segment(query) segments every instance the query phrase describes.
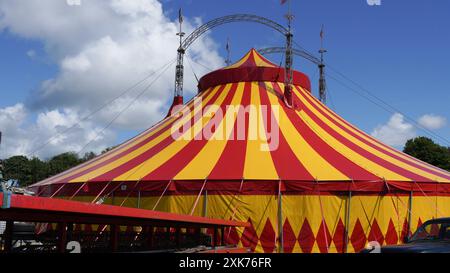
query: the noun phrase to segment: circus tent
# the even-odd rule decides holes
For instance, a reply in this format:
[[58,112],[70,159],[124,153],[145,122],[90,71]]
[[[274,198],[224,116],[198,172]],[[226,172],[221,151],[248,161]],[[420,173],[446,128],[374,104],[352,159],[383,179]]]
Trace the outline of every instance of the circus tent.
[[305,74],[294,70],[293,89],[293,105],[288,107],[283,100],[284,80],[284,69],[274,64],[252,49],[237,63],[206,75],[199,81],[199,93],[174,113],[141,134],[106,153],[77,167],[33,185],[32,189],[40,195],[94,202],[101,199],[104,203],[211,217],[247,221],[252,224],[245,229],[233,228],[225,232],[228,243],[248,247],[257,252],[358,252],[370,241],[377,241],[383,244],[395,244],[425,220],[450,214],[450,173],[416,159],[384,144],[350,124],[312,96],[310,80]]

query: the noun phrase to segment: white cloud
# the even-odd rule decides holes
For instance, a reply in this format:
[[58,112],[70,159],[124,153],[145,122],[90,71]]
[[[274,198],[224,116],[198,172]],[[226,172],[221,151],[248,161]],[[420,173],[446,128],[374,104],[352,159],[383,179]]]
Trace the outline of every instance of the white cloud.
[[[69,109],[56,110],[45,112],[41,112],[38,116],[35,123],[28,123],[27,120],[29,114],[23,104],[19,103],[12,107],[0,108],[0,127],[3,134],[3,140],[0,158],[5,158],[14,155],[40,156],[44,158],[67,151],[78,151],[83,153],[91,151],[99,152],[113,144],[117,135],[112,131],[99,126],[89,121],[79,122],[80,118],[76,113]],[[72,127],[69,134],[57,134],[67,130]],[[44,147],[41,146],[46,142],[50,142]]]
[[443,128],[446,124],[446,118],[444,117],[432,114],[426,114],[419,118],[418,123],[425,128],[431,130],[435,130]]
[[[72,150],[81,145],[92,131],[107,124],[121,112],[154,78],[160,72],[160,68],[175,58],[178,44],[177,29],[177,22],[173,22],[165,15],[161,3],[155,0],[100,0],[82,1],[81,6],[70,6],[64,1],[42,0],[29,0],[25,1],[0,1],[0,31],[6,31],[23,38],[39,40],[44,44],[47,54],[59,67],[59,72],[54,77],[43,82],[36,92],[30,95],[25,105],[20,104],[25,119],[37,116],[34,121],[18,123],[21,127],[11,131],[10,135],[1,127],[5,134],[4,139],[9,142],[9,154],[30,152],[38,142],[45,143],[46,137],[98,108],[119,95],[130,86],[152,73],[156,73],[154,77],[148,80],[98,113],[87,123],[77,129],[78,138],[72,138],[68,135],[37,155],[46,156],[65,150]],[[120,130],[143,130],[163,117],[173,94],[174,66],[173,64],[134,104],[117,119],[111,128],[111,135],[115,135]],[[207,72],[204,67],[196,64],[197,62],[213,69],[222,66],[224,60],[217,54],[217,46],[207,35],[194,42],[187,54],[196,62],[191,62],[197,75],[202,75]],[[189,65],[185,65],[185,92],[188,96],[196,93],[196,81]],[[202,21],[198,18],[185,18],[185,32],[189,33]],[[33,130],[36,141],[22,134],[21,130]],[[15,118],[6,117],[6,107],[0,115],[0,120],[7,120],[12,123]]]
[[386,124],[377,126],[372,133],[372,136],[387,144],[392,146],[401,147],[405,144],[407,140],[411,139],[417,136],[416,130],[412,124],[405,122],[403,114],[395,113],[389,120]]

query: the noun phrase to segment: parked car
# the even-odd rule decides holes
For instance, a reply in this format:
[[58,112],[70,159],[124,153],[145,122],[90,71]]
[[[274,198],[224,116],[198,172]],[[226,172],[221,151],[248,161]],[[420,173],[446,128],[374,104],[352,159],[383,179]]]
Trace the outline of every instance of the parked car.
[[[381,253],[450,253],[450,218],[441,218],[427,221],[410,237],[405,239],[405,243],[401,245],[394,245],[381,247]],[[370,253],[375,251],[375,249],[369,249],[363,250],[362,253]]]

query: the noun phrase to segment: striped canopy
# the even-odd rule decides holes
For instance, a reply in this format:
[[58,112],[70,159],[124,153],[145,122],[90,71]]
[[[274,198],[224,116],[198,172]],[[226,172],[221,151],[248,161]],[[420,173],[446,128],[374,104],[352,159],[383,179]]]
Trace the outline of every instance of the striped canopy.
[[[343,181],[362,182],[366,186],[376,182],[407,186],[414,183],[450,182],[450,173],[416,159],[384,144],[350,124],[319,101],[312,95],[308,77],[300,72],[294,71],[293,107],[287,107],[283,100],[284,84],[284,69],[272,63],[252,49],[237,63],[204,76],[200,82],[198,95],[175,114],[166,118],[141,134],[110,151],[86,163],[34,185],[41,186],[66,183],[139,181],[143,183],[154,183],[166,181],[202,181],[217,182],[238,181],[254,181],[250,184],[258,188],[258,182],[271,181],[284,181],[292,186],[315,182],[330,182],[330,187],[338,190]],[[180,137],[174,137],[174,132],[178,132]]]

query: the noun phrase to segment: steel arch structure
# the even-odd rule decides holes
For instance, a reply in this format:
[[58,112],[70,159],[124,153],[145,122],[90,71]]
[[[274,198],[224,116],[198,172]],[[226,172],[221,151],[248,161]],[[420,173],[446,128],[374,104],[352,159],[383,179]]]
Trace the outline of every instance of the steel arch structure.
[[[307,52],[303,50],[293,48],[292,51],[293,54],[301,57],[310,61],[318,66],[320,74],[319,85],[319,100],[325,104],[326,104],[327,99],[326,86],[326,82],[324,68],[325,70],[325,65],[323,61],[323,55],[326,51],[323,50],[319,51],[322,55],[320,59]],[[278,53],[285,53],[287,48],[281,47],[271,47],[267,48],[259,49],[258,52],[263,55]]]
[[236,22],[249,22],[258,23],[269,27],[279,32],[284,35],[286,35],[290,32],[285,27],[269,19],[260,16],[248,14],[237,14],[233,15],[230,15],[217,18],[210,21],[206,23],[198,28],[187,37],[183,42],[181,47],[186,50],[194,41],[206,32],[211,29],[221,25]]
[[178,102],[182,101],[183,95],[184,69],[184,55],[186,51],[197,39],[208,31],[214,28],[225,24],[237,22],[249,22],[261,24],[271,28],[284,35],[285,35],[288,41],[288,45],[292,39],[292,35],[289,29],[286,28],[280,24],[267,18],[255,15],[247,14],[237,14],[233,15],[229,15],[217,18],[210,21],[204,24],[198,28],[188,36],[180,43],[180,47],[178,48],[177,63],[175,77],[175,98],[178,98]]
[[[294,55],[296,55],[308,60],[313,63],[319,66],[321,62],[320,59],[307,52],[303,50],[297,49],[293,48],[295,49],[292,49]],[[272,47],[268,48],[265,48],[256,50],[261,54],[264,55],[278,53],[284,53],[286,52],[286,48],[282,47]]]

